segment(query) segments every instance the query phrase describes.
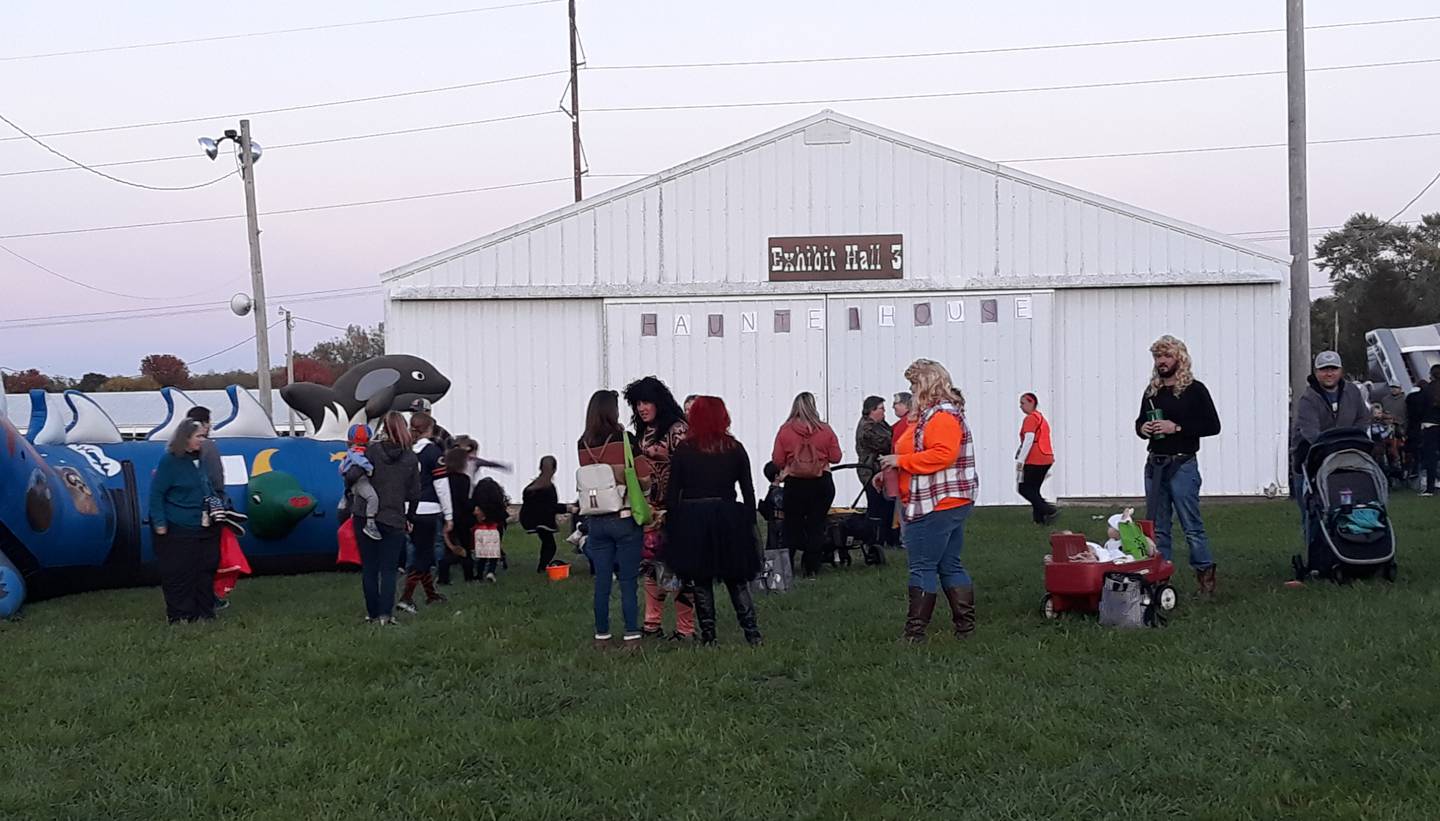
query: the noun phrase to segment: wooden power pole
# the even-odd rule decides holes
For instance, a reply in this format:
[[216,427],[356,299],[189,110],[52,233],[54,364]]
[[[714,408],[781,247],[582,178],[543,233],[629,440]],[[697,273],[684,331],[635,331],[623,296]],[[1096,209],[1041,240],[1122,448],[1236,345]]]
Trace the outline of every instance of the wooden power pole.
[[572,142],[574,185],[574,198],[577,203],[583,198],[582,177],[582,152],[580,130],[580,107],[578,84],[579,65],[578,48],[578,33],[576,19],[576,0],[569,0],[570,87],[572,130]]
[[254,168],[249,119],[242,119],[240,133],[241,163],[246,205],[252,281],[252,296],[256,330],[257,372],[258,400],[268,416],[273,420],[272,407],[271,378],[265,290],[260,248],[260,241],[254,179]]
[[1287,0],[1287,70],[1289,181],[1289,227],[1291,262],[1290,270],[1289,373],[1292,397],[1299,395],[1311,370],[1310,353],[1311,346],[1306,129],[1305,37],[1302,0]]

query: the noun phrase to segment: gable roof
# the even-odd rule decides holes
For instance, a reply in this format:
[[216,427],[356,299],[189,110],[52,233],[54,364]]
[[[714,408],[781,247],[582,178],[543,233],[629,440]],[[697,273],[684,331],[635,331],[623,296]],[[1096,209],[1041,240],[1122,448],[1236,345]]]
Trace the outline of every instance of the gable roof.
[[[1290,264],[1287,258],[1226,234],[1189,223],[945,147],[830,110],[825,110],[711,153],[462,244],[380,274],[381,281],[400,288],[410,284],[401,280],[500,244],[638,196],[710,168],[801,135],[811,136],[813,129],[837,126],[928,157],[994,177],[998,184],[1003,181],[1089,207],[1223,249],[1241,257],[1267,263],[1261,267],[1277,269],[1282,273],[1264,275],[1262,281],[1277,281]],[[815,144],[825,144],[823,134]]]

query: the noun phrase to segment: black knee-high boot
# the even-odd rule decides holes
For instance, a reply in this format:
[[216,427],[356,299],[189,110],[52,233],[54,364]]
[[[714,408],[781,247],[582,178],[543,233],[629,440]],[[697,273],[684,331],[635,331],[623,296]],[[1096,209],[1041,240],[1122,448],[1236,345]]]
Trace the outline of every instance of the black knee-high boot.
[[713,586],[713,580],[698,580],[693,583],[692,596],[699,630],[701,643],[708,645],[716,643],[716,610]]
[[756,609],[748,582],[726,582],[732,604],[735,610],[738,622],[748,643],[754,647],[764,643],[758,627]]

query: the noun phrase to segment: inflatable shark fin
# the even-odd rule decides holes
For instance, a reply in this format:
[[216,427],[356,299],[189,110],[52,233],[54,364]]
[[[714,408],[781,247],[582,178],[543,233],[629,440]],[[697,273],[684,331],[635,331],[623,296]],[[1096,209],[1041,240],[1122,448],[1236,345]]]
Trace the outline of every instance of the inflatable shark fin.
[[121,433],[111,418],[96,402],[81,391],[69,390],[64,393],[64,398],[73,416],[73,420],[66,429],[65,444],[115,444],[124,441]]
[[226,438],[271,438],[276,436],[274,425],[259,403],[250,392],[237,385],[231,385],[226,388],[232,407],[230,416],[214,426],[210,435],[213,439]]
[[32,389],[30,393],[31,405],[31,418],[26,437],[35,445],[47,445],[66,444],[66,425],[62,408],[62,397],[58,394],[49,394],[39,389]]
[[179,425],[185,418],[190,409],[196,406],[195,402],[188,397],[182,390],[172,387],[164,387],[159,390],[165,401],[167,408],[167,415],[160,425],[148,433],[146,437],[146,441],[167,441]]

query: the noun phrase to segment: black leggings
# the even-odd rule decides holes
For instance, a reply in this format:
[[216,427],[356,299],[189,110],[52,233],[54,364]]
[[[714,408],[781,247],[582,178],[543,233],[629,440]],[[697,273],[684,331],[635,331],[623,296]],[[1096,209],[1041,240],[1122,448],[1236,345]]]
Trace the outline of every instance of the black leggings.
[[1044,519],[1054,514],[1057,509],[1044,499],[1041,493],[1041,486],[1052,465],[1035,465],[1027,464],[1023,466],[1022,477],[1018,490],[1019,494],[1031,504],[1033,521],[1037,524],[1043,523]]
[[826,549],[824,534],[827,517],[835,495],[835,487],[831,474],[827,473],[823,477],[811,479],[793,477],[786,480],[784,510],[785,516],[784,539],[792,557],[797,552],[803,553],[803,570],[808,575],[818,574]]
[[540,540],[541,548],[536,572],[544,572],[549,563],[554,560],[557,550],[554,531],[542,530],[534,531]]

